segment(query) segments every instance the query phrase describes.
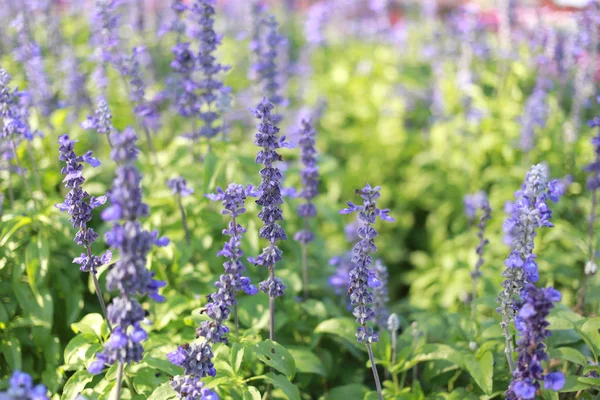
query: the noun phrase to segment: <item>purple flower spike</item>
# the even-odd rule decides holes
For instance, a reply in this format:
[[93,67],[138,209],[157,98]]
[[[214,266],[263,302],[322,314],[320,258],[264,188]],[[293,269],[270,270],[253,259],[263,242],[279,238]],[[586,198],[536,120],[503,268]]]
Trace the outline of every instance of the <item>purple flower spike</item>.
[[[274,15],[264,16],[263,14],[264,10],[258,8],[254,10],[256,19],[255,24],[255,37],[253,37],[251,48],[255,55],[255,61],[252,66],[253,74],[256,78],[257,83],[261,86],[263,92],[268,100],[276,106],[285,106],[286,100],[280,93],[282,83],[282,79],[280,69],[277,58],[282,46],[286,44],[286,39],[277,32],[279,24]],[[272,117],[274,123],[280,122],[282,116],[274,115]]]
[[280,170],[274,165],[283,159],[276,149],[283,147],[278,137],[279,129],[274,123],[272,111],[275,106],[264,97],[262,102],[252,112],[255,118],[262,120],[257,126],[258,130],[255,136],[254,144],[262,148],[257,154],[256,162],[265,166],[260,172],[262,182],[258,188],[260,195],[256,203],[262,207],[259,216],[265,225],[260,229],[259,236],[269,241],[269,246],[263,249],[262,254],[255,258],[251,258],[248,260],[256,265],[267,267],[270,273],[268,279],[260,283],[259,289],[273,298],[283,295],[285,286],[279,278],[275,277],[274,269],[277,262],[281,260],[281,251],[276,244],[279,240],[287,240],[287,236],[283,229],[278,223],[283,218],[280,206],[283,202],[281,190],[283,176]]
[[106,196],[92,197],[81,188],[85,180],[82,174],[84,161],[95,167],[99,166],[100,162],[92,156],[90,150],[83,156],[78,156],[74,151],[75,141],[71,140],[67,134],[58,137],[60,155],[59,159],[65,162],[66,166],[62,168],[61,173],[66,176],[63,181],[70,192],[66,195],[64,203],[55,204],[62,211],[66,211],[70,216],[69,220],[78,231],[75,237],[75,242],[86,249],[86,253],[82,253],[80,257],[75,258],[73,262],[80,265],[80,269],[84,272],[97,273],[96,268],[110,261],[109,252],[101,257],[92,254],[91,246],[98,236],[95,231],[87,226],[88,222],[92,220],[92,210],[106,202]]
[[552,333],[547,329],[549,325],[547,318],[556,301],[560,301],[560,293],[551,287],[543,289],[537,288],[532,284],[527,283],[522,292],[523,301],[516,317],[519,338],[517,342],[518,348],[517,368],[513,373],[513,378],[509,387],[505,394],[507,400],[533,399],[537,390],[541,388],[541,382],[544,382],[544,388],[556,391],[562,389],[565,383],[565,375],[561,372],[555,372],[544,375],[544,368],[541,363],[548,360],[544,339]]
[[[302,179],[303,188],[299,196],[305,200],[305,203],[298,206],[297,212],[299,216],[305,219],[305,226],[308,226],[308,218],[314,218],[316,215],[316,208],[312,201],[318,194],[318,189],[319,175],[316,157],[315,140],[316,132],[308,121],[302,120],[301,138],[299,143],[301,147],[301,159],[304,166],[300,174]],[[306,228],[295,234],[294,239],[305,245],[314,239],[314,234]]]
[[[380,196],[380,187],[372,187],[368,184],[355,192],[363,198],[363,205],[359,206],[348,202],[349,208],[339,211],[344,214],[357,212],[361,223],[358,229],[359,240],[353,248],[352,263],[354,267],[349,273],[350,285],[348,292],[351,304],[354,308],[353,314],[360,326],[357,331],[356,335],[358,342],[363,342],[369,344],[378,341],[378,336],[367,323],[376,318],[376,313],[369,305],[375,301],[372,290],[372,286],[379,287],[387,283],[378,279],[386,280],[386,275],[379,271],[379,276],[368,267],[374,262],[370,254],[378,251],[373,239],[378,235],[376,231],[372,226],[376,221],[378,217],[386,221],[394,221],[388,214],[377,208],[377,200]],[[378,295],[382,301],[387,293],[383,292]],[[378,280],[378,285],[374,283]]]
[[172,193],[178,195],[182,197],[186,197],[194,193],[194,188],[187,188],[187,183],[185,179],[181,177],[177,177],[171,179],[167,181],[167,186],[171,189]]
[[47,393],[47,389],[43,384],[33,385],[33,380],[29,374],[16,370],[11,377],[9,382],[9,386],[6,392],[0,392],[0,399],[13,400],[11,399],[20,400],[49,400]]
[[149,214],[148,206],[142,201],[141,181],[142,177],[135,165],[137,157],[136,136],[132,129],[128,128],[121,132],[114,131],[109,135],[113,147],[111,153],[113,159],[118,165],[112,187],[108,196],[111,204],[101,215],[107,221],[115,221],[113,226],[106,236],[106,242],[119,253],[119,258],[107,275],[107,290],[112,291],[118,290],[120,294],[107,308],[107,317],[114,328],[102,351],[97,354],[96,361],[87,369],[92,373],[100,373],[104,365],[119,363],[139,362],[142,358],[144,349],[141,342],[148,336],[140,324],[146,320],[146,313],[135,296],[146,295],[156,301],[164,301],[164,297],[158,294],[158,290],[165,286],[165,282],[154,279],[154,274],[146,268],[147,256],[154,246],[168,244],[168,239],[159,237],[156,231],[152,232],[145,230],[138,219]]
[[223,264],[225,272],[215,284],[217,291],[207,296],[209,302],[204,310],[211,320],[203,322],[197,329],[197,336],[205,337],[209,343],[228,343],[227,334],[230,330],[224,324],[229,317],[233,307],[237,306],[236,292],[242,291],[252,295],[257,293],[258,289],[251,283],[249,278],[242,276],[245,269],[242,259],[244,253],[241,248],[242,238],[246,230],[236,222],[236,217],[245,212],[244,204],[247,197],[257,195],[251,185],[245,186],[231,183],[224,192],[221,188],[217,188],[217,193],[205,196],[214,201],[221,201],[224,208],[223,214],[231,217],[227,228],[222,231],[231,238],[224,244],[223,249],[217,254],[228,259]]

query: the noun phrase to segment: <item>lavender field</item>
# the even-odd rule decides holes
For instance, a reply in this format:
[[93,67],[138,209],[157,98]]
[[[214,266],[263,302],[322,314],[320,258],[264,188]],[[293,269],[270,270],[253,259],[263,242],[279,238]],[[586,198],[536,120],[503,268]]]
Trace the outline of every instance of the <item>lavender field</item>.
[[373,400],[600,399],[600,283],[597,272],[600,190],[600,3],[594,0],[570,8],[524,1],[472,2],[381,0],[262,1],[258,0],[96,0],[90,1],[0,0],[0,400],[268,400]]

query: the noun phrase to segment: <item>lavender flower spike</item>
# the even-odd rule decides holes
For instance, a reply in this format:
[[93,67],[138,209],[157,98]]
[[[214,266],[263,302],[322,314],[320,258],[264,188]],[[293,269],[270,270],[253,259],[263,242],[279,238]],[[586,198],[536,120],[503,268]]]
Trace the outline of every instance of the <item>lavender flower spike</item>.
[[[489,240],[485,238],[485,230],[487,225],[487,221],[491,218],[491,213],[492,211],[486,194],[482,192],[478,192],[475,196],[479,197],[478,203],[473,206],[482,210],[482,214],[478,226],[478,231],[477,235],[479,239],[479,242],[476,248],[476,252],[478,257],[474,270],[470,274],[472,279],[473,285],[471,299],[471,320],[475,321],[477,291],[478,283],[482,275],[481,270],[480,270],[484,262],[483,254],[485,246],[489,243]],[[470,219],[471,221],[475,215],[475,209],[473,209],[473,213]]]
[[348,292],[351,303],[354,308],[353,314],[360,325],[356,333],[357,341],[366,345],[368,351],[379,396],[383,400],[382,390],[374,360],[371,344],[378,341],[378,335],[367,323],[376,317],[374,310],[369,306],[375,300],[371,289],[379,287],[381,283],[376,279],[373,271],[369,268],[373,261],[371,254],[377,251],[374,240],[378,233],[372,226],[376,221],[378,217],[385,221],[394,222],[393,218],[388,215],[389,209],[377,209],[377,200],[380,196],[380,187],[371,187],[368,183],[364,188],[356,191],[363,200],[363,205],[355,205],[349,201],[347,208],[341,210],[340,214],[349,214],[353,212],[357,212],[362,223],[358,229],[359,240],[353,248],[353,255],[352,262],[354,267],[350,273],[350,288]]
[[241,260],[244,254],[241,248],[242,236],[247,230],[236,222],[236,217],[246,212],[244,205],[246,197],[258,195],[251,185],[245,186],[231,183],[224,192],[221,188],[217,188],[217,193],[205,195],[211,200],[222,202],[224,209],[221,213],[231,217],[228,228],[223,230],[223,234],[230,236],[229,240],[225,243],[222,250],[218,252],[218,256],[224,256],[228,259],[223,265],[225,272],[215,284],[217,292],[208,296],[209,302],[205,311],[212,321],[204,321],[197,331],[197,336],[205,337],[209,343],[228,342],[226,335],[230,330],[224,323],[228,319],[233,307],[235,320],[236,334],[239,328],[237,317],[237,305],[236,292],[243,290],[246,294],[255,295],[259,290],[251,283],[249,278],[242,276],[245,267]]
[[110,141],[110,136],[115,130],[112,124],[112,114],[109,106],[106,100],[102,96],[98,101],[98,103],[93,116],[87,116],[86,120],[80,124],[82,128],[87,130],[91,129],[95,130],[99,134],[106,135],[110,146],[112,147],[112,143]]
[[274,124],[272,111],[275,106],[265,98],[253,111],[253,115],[262,121],[257,126],[258,130],[256,134],[254,144],[262,148],[257,154],[256,162],[265,166],[260,172],[262,182],[258,188],[260,195],[256,203],[263,208],[258,214],[264,224],[259,233],[260,237],[268,240],[269,244],[258,257],[248,259],[251,263],[269,268],[269,277],[266,281],[260,282],[259,289],[270,297],[270,339],[274,341],[274,299],[284,294],[285,286],[281,280],[275,276],[275,266],[281,259],[282,252],[276,245],[277,241],[287,240],[287,236],[283,229],[278,223],[283,218],[280,206],[283,202],[281,191],[283,176],[280,170],[276,167],[275,163],[282,160],[281,155],[276,150],[282,147],[290,147],[289,143],[285,142],[285,137],[278,138],[279,128]]
[[316,216],[316,208],[312,201],[318,195],[318,189],[319,175],[316,157],[315,140],[316,132],[308,121],[301,120],[302,128],[300,132],[301,138],[299,142],[301,149],[301,159],[304,166],[300,174],[302,179],[303,189],[299,196],[305,200],[304,204],[299,205],[297,211],[299,216],[304,219],[304,228],[294,235],[294,239],[302,244],[302,257],[303,279],[304,298],[308,299],[308,277],[307,244],[314,240],[314,233],[309,230],[309,218]]
[[140,324],[146,320],[146,313],[136,298],[136,294],[146,295],[156,301],[165,301],[157,292],[166,283],[154,279],[154,273],[146,269],[147,255],[154,245],[163,246],[168,244],[168,238],[158,238],[157,231],[149,232],[142,227],[139,218],[149,215],[148,206],[142,201],[141,176],[135,165],[138,152],[135,132],[129,127],[122,132],[112,132],[111,139],[113,145],[111,156],[118,165],[112,187],[109,193],[110,206],[102,212],[102,218],[106,221],[115,221],[113,226],[106,236],[107,244],[117,251],[120,257],[107,275],[107,289],[111,291],[119,291],[120,295],[108,306],[108,317],[114,328],[102,351],[98,353],[95,361],[87,369],[92,374],[99,374],[106,365],[120,364],[117,374],[117,396],[120,396],[124,364],[141,361],[143,354],[142,341],[147,338],[147,334]]
[[41,384],[34,386],[32,377],[28,374],[17,370],[12,375],[9,382],[9,389],[5,392],[0,392],[0,399],[10,400],[14,399],[17,400],[49,400],[47,393],[47,388]]
[[584,271],[584,275],[580,289],[577,298],[577,309],[584,313],[586,301],[586,296],[588,281],[597,271],[597,266],[595,261],[596,257],[596,241],[594,237],[594,227],[596,220],[596,211],[598,196],[597,192],[600,187],[600,117],[597,117],[587,123],[591,128],[598,128],[598,133],[591,141],[594,147],[595,156],[593,161],[585,167],[585,171],[589,173],[586,186],[591,193],[591,201],[590,214],[588,224],[588,260],[585,265]]
[[552,213],[547,204],[548,199],[557,202],[564,191],[564,187],[558,180],[548,181],[548,173],[547,168],[544,164],[533,165],[527,174],[522,189],[515,193],[516,202],[507,204],[507,210],[510,214],[503,226],[507,239],[511,245],[512,249],[505,262],[506,269],[502,275],[506,280],[501,284],[503,288],[497,300],[501,306],[496,310],[502,314],[502,321],[501,325],[506,341],[506,355],[512,372],[515,368],[512,356],[512,338],[507,327],[515,318],[517,309],[516,304],[518,296],[527,283],[535,283],[538,279],[537,263],[535,261],[536,256],[533,252],[536,229],[544,227],[553,227],[551,220]]
[[[61,172],[65,177],[64,182],[66,188],[71,189],[66,196],[64,203],[55,204],[62,211],[66,211],[71,216],[70,221],[74,228],[78,229],[75,239],[76,243],[86,251],[72,261],[79,264],[81,271],[90,273],[94,282],[98,298],[105,317],[107,319],[107,311],[96,276],[97,268],[111,261],[112,254],[109,249],[101,256],[97,256],[92,253],[91,246],[99,235],[91,228],[86,225],[91,221],[93,209],[102,205],[107,201],[106,196],[92,197],[81,188],[85,180],[82,174],[84,161],[94,167],[100,166],[100,162],[92,156],[92,152],[88,151],[84,156],[78,156],[74,151],[75,141],[71,140],[67,134],[58,137],[60,156],[60,160],[65,162],[66,166],[62,168]],[[112,329],[109,321],[108,326]]]
[[522,293],[524,300],[516,317],[516,328],[520,338],[517,343],[518,347],[517,367],[513,374],[513,378],[508,389],[505,394],[507,400],[525,400],[534,399],[537,391],[541,387],[540,382],[544,382],[545,389],[558,390],[562,389],[565,383],[565,375],[561,372],[556,372],[544,374],[544,369],[540,362],[548,360],[544,339],[552,333],[546,328],[550,325],[547,320],[550,310],[555,307],[553,303],[560,301],[562,294],[553,288],[539,289],[532,284],[528,283]]
[[375,323],[380,329],[384,329],[386,326],[388,321],[389,313],[387,309],[387,304],[389,301],[388,276],[389,277],[387,268],[379,259],[375,261],[374,272],[374,279],[378,281],[378,286],[373,288],[373,310],[375,314]]
[[[283,106],[286,102],[285,98],[279,93],[281,88],[281,78],[277,63],[279,48],[285,43],[285,39],[277,31],[279,25],[275,17],[271,15],[261,19],[262,27],[266,31],[252,44],[258,58],[252,67],[256,75],[259,86],[260,85],[268,100],[276,106]],[[275,123],[280,122],[281,116],[273,116]],[[261,28],[258,32],[262,32]]]

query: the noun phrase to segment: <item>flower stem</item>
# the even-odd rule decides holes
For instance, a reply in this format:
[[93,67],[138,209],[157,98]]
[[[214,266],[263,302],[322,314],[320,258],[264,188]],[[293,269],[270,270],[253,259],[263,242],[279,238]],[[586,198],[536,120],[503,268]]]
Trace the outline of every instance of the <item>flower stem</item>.
[[[588,235],[589,262],[593,263],[595,259],[595,252],[594,229],[596,214],[597,196],[596,189],[592,191],[591,207],[589,220]],[[586,296],[588,279],[589,277],[584,269],[584,274],[581,287],[578,295],[576,309],[580,311],[582,315],[585,315],[585,300]]]
[[302,264],[303,278],[303,282],[304,300],[307,300],[309,298],[308,283],[308,273],[307,252],[307,245],[306,243],[302,243]]
[[[13,152],[13,153],[18,171],[22,173],[22,169],[19,157],[17,153],[17,149],[14,141],[12,136],[10,140]],[[31,199],[33,199],[32,190],[28,180],[25,176],[23,180],[27,191]]]
[[365,343],[368,352],[371,365],[376,386],[378,395],[380,400],[384,400],[380,381],[376,366],[374,357],[371,344],[369,343]]
[[[269,338],[274,341],[275,333],[275,297],[269,296],[269,307],[270,323],[269,325],[270,329]],[[271,280],[274,280],[274,266],[270,265],[272,266],[269,266],[269,271]]]
[[90,273],[93,281],[98,299],[109,330],[110,331],[112,332],[112,327],[110,321],[109,321],[105,302],[102,295],[102,291],[99,285],[99,283],[95,274],[92,270]]
[[[512,334],[511,336],[508,329],[508,325],[507,321],[504,321],[503,332],[506,342],[505,348],[505,352],[510,370],[511,374],[512,374],[515,369],[515,366],[514,361],[512,357],[513,350],[512,339]],[[505,317],[502,318],[505,319]]]
[[[395,330],[390,331],[392,349],[391,362],[391,366],[393,366],[396,364],[397,356],[397,331]],[[393,373],[392,375],[393,381],[396,387],[397,390],[398,388],[398,380],[397,373]]]
[[190,245],[190,233],[188,228],[186,215],[185,210],[182,203],[181,197],[182,196],[178,195],[177,200],[180,211],[181,216],[182,224],[185,234],[185,239],[188,246]]
[[238,304],[236,303],[233,308],[234,318],[235,330],[236,338],[239,342],[239,325],[238,308]]
[[117,375],[115,400],[120,400],[121,398],[122,385],[124,369],[124,363],[120,361],[118,368]]

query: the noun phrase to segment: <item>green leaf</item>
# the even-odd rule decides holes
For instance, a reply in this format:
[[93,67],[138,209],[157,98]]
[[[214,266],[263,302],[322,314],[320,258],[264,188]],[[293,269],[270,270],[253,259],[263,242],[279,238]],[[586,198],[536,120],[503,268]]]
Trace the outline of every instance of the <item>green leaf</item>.
[[586,366],[587,364],[587,360],[585,356],[578,350],[573,348],[567,347],[559,347],[561,348],[550,349],[550,358],[555,358],[563,360],[569,361],[576,364]]
[[169,375],[174,376],[180,374],[182,370],[181,368],[173,364],[165,358],[163,359],[147,355],[143,360],[151,367],[164,372]]
[[9,337],[1,340],[0,345],[1,353],[12,370],[20,370],[22,367],[21,349],[21,345],[19,341],[16,337]]
[[176,394],[175,393],[167,381],[156,388],[148,398],[148,400],[166,400],[170,399],[175,398]]
[[101,314],[95,313],[85,315],[82,320],[76,323],[71,324],[72,330],[76,333],[83,333],[96,335],[98,338],[102,338],[102,333],[103,335],[105,327],[104,328],[105,323],[104,319]]
[[586,343],[591,349],[594,354],[596,359],[600,356],[600,317],[596,317],[598,318],[593,318],[579,321],[576,325],[576,329]]
[[285,376],[273,373],[268,373],[264,376],[266,381],[270,383],[275,387],[281,389],[285,395],[287,400],[300,400],[300,393],[298,388],[288,380]]
[[600,378],[586,377],[579,377],[578,380],[580,382],[588,385],[592,385],[594,387],[600,387]]
[[348,384],[350,385],[341,386],[333,388],[328,392],[326,399],[329,400],[362,400],[369,391],[369,389],[363,385],[359,384]]
[[204,158],[203,165],[204,170],[203,179],[203,193],[209,193],[209,188],[214,187],[214,182],[211,181],[217,177],[215,173],[218,161],[217,157],[212,150],[211,152],[207,154]]
[[294,358],[287,349],[277,343],[270,340],[266,340],[256,344],[252,348],[253,352],[261,361],[287,376],[290,380],[294,377],[296,369]]
[[493,392],[493,365],[494,361],[492,352],[486,352],[478,359],[471,355],[470,354],[464,357],[464,364],[465,368],[484,392],[489,395]]
[[244,351],[244,347],[238,343],[233,343],[230,350],[231,360],[230,362],[231,366],[236,374],[239,370],[243,361]]
[[445,344],[426,344],[420,349],[419,354],[414,356],[411,360],[403,365],[398,365],[397,367],[393,368],[391,372],[395,373],[404,371],[423,361],[442,360],[449,361],[457,365],[462,367],[464,354],[459,353],[458,351]]
[[157,373],[155,369],[151,368],[142,368],[136,372],[133,381],[133,385],[137,393],[141,393],[147,395],[152,393],[155,388],[159,387],[162,383],[168,382],[168,378],[167,374],[163,373]]
[[329,319],[320,323],[314,330],[315,333],[325,333],[333,335],[343,340],[348,345],[366,352],[366,346],[357,343],[355,334],[357,327],[355,320],[347,317],[339,317],[335,318]]
[[61,399],[66,400],[72,400],[76,398],[81,393],[88,383],[92,381],[93,377],[87,370],[83,369],[83,370],[78,371],[70,377],[64,387],[63,392]]
[[577,392],[581,390],[585,390],[591,387],[589,385],[578,381],[578,377],[576,376],[566,376],[566,379],[564,387],[558,392],[562,393]]
[[245,386],[243,390],[244,390],[243,395],[243,400],[261,400],[261,395],[259,391],[256,387],[252,386]]
[[90,353],[94,353],[100,350],[102,346],[100,344],[97,337],[93,334],[87,333],[77,335],[66,345],[64,353],[64,360],[67,369],[73,369],[69,367],[77,367],[85,364],[89,358]]
[[311,373],[319,375],[325,377],[326,373],[323,365],[320,359],[313,353],[310,350],[301,348],[293,348],[288,350],[293,357],[295,362],[297,372],[302,373]]

